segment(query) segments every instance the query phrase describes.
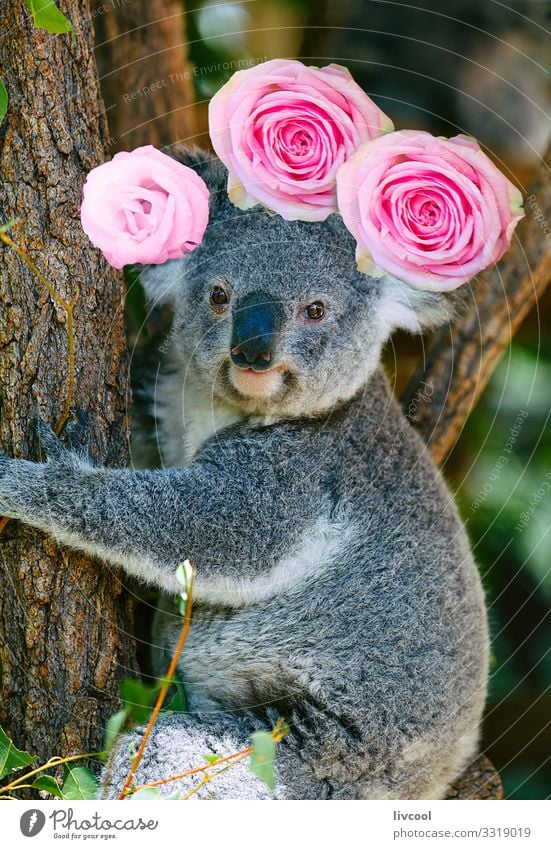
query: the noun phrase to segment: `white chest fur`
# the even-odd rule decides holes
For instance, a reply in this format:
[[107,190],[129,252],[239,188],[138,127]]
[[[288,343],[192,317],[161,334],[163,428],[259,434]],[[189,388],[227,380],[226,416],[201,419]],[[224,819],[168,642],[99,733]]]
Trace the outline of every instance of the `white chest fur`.
[[238,579],[226,577],[208,581],[197,575],[194,596],[209,603],[233,607],[240,607],[279,595],[287,589],[297,588],[309,578],[321,575],[330,570],[337,556],[342,553],[354,535],[353,525],[342,522],[334,522],[322,515],[310,526],[305,530],[297,547],[279,560],[275,565],[268,569],[263,569],[261,564],[251,564],[250,570],[255,576],[243,576]]
[[[218,432],[242,419],[242,415],[236,409],[225,404],[216,398],[199,391],[190,382],[183,385],[181,373],[174,373],[161,378],[156,396],[155,411],[163,462],[167,466],[189,465],[202,445]],[[162,402],[156,399],[162,397]]]

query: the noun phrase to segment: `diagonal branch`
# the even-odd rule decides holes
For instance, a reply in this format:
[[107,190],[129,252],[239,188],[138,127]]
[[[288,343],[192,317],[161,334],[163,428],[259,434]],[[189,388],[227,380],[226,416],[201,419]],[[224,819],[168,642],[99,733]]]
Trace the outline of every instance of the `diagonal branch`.
[[[518,236],[504,259],[473,285],[473,304],[453,328],[447,328],[439,332],[429,348],[423,364],[414,375],[401,400],[405,410],[413,402],[416,410],[416,424],[437,463],[441,464],[452,449],[468,416],[476,404],[500,358],[523,320],[543,293],[551,278],[551,145],[537,172],[526,199],[526,217],[518,227]],[[422,382],[433,386],[433,393],[419,393],[419,387]]]

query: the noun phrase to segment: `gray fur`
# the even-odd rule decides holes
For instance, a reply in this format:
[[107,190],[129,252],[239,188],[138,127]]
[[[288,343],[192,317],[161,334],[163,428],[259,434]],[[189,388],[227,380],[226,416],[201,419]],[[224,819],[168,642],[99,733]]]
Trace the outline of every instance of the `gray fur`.
[[[251,730],[270,727],[278,715],[287,717],[292,731],[278,748],[278,799],[439,798],[476,751],[487,678],[488,639],[482,590],[463,527],[442,477],[394,401],[378,364],[382,345],[396,326],[417,330],[446,321],[454,309],[445,296],[415,291],[389,278],[377,281],[356,272],[353,241],[336,215],[321,224],[288,222],[259,210],[237,211],[225,197],[225,173],[220,165],[196,154],[193,163],[208,181],[212,192],[211,222],[204,243],[186,259],[143,271],[149,298],[174,304],[170,373],[156,386],[158,433],[165,469],[147,470],[95,468],[79,454],[60,450],[52,436],[42,433],[50,457],[46,464],[0,459],[0,512],[50,532],[60,542],[84,549],[167,592],[154,628],[158,671],[164,673],[182,622],[170,599],[179,589],[173,573],[181,560],[192,556],[197,567],[193,622],[179,670],[187,689],[191,715],[161,718],[137,777],[140,783],[199,765],[210,749],[222,754],[247,745]],[[286,315],[277,339],[274,364],[285,363],[285,379],[275,376],[271,396],[243,396],[233,385],[229,355],[232,325],[241,300],[251,293],[266,294],[282,303]],[[267,789],[243,767],[230,770],[206,791],[228,798],[265,798]],[[104,777],[105,795],[115,796],[128,769],[128,745],[140,732],[132,732],[117,746]],[[224,280],[233,293],[226,313],[214,312],[208,301],[213,281]],[[315,299],[326,303],[326,318],[318,324],[304,324],[300,309]]]

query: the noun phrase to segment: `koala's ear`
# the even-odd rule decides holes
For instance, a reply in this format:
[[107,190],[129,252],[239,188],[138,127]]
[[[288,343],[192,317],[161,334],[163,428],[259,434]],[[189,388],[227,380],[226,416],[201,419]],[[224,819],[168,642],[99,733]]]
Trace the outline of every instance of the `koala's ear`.
[[[165,152],[170,156],[188,167],[193,168],[205,182],[209,190],[209,224],[231,211],[232,207],[227,196],[227,169],[215,155],[196,147],[190,148],[175,146]],[[170,260],[162,264],[141,267],[140,278],[148,300],[153,306],[171,302],[173,296],[184,284],[186,263],[185,259]]]
[[144,266],[140,266],[140,281],[143,287],[147,300],[152,307],[160,306],[173,301],[174,294],[184,285],[185,271],[185,259],[175,259],[161,264]]
[[393,277],[386,276],[380,280],[381,290],[381,295],[379,319],[389,335],[396,329],[402,329],[414,333],[418,333],[444,325],[452,321],[460,310],[465,301],[465,295],[460,289],[447,293],[419,290]]

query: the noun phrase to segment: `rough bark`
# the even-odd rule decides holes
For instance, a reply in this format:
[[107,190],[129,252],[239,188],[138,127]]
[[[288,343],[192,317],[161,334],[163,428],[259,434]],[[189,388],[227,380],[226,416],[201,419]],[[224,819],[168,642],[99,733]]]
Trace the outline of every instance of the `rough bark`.
[[[429,348],[423,364],[411,380],[403,399],[404,410],[414,403],[416,424],[437,462],[442,463],[450,452],[466,419],[483,391],[496,365],[518,327],[541,295],[551,279],[551,150],[550,146],[528,192],[525,218],[518,227],[518,233],[509,252],[497,266],[474,283],[472,304],[452,329],[439,332]],[[433,385],[433,392],[418,393],[421,382]]]
[[149,0],[145,2],[130,2],[126,0],[92,0],[92,14],[96,31],[96,52],[102,92],[105,101],[112,141],[110,153],[120,149],[129,150],[140,145],[151,144],[160,147],[186,141],[191,144],[195,132],[193,76],[187,61],[184,6],[182,0]]
[[[3,222],[17,217],[22,223],[10,234],[26,251],[62,297],[70,300],[78,286],[81,292],[74,311],[76,368],[74,402],[89,413],[92,452],[102,464],[125,464],[127,440],[127,367],[123,326],[123,288],[121,276],[108,267],[81,230],[78,213],[80,189],[87,171],[103,161],[106,130],[92,50],[92,24],[87,0],[59,3],[75,27],[75,38],[35,30],[26,7],[20,0],[3,0],[3,19],[10,22],[0,42],[1,74],[10,96],[9,116],[0,129],[0,215]],[[85,556],[62,548],[45,535],[11,521],[0,536],[0,561],[4,586],[0,598],[1,723],[18,744],[42,756],[67,755],[101,748],[104,722],[117,705],[117,680],[135,666],[130,631],[130,605],[117,574]],[[32,419],[38,415],[55,424],[59,420],[67,392],[68,366],[67,316],[12,249],[0,244],[0,444],[7,453],[37,459]]]
[[446,799],[461,800],[469,799],[474,800],[501,800],[503,796],[503,789],[499,775],[488,758],[484,755],[480,755],[451,786],[447,791]]

